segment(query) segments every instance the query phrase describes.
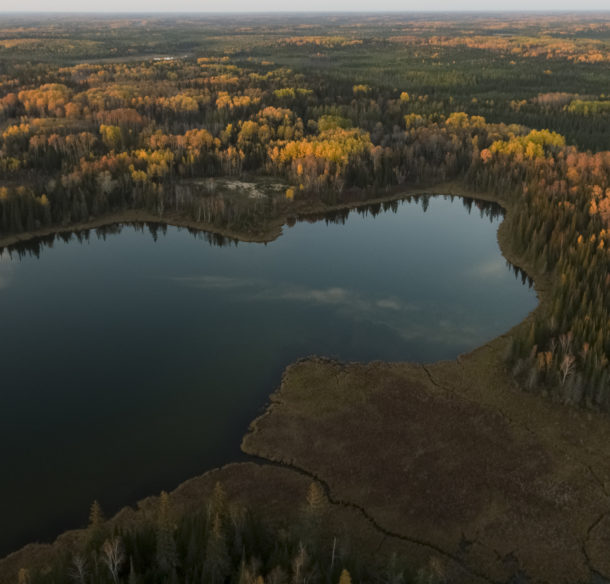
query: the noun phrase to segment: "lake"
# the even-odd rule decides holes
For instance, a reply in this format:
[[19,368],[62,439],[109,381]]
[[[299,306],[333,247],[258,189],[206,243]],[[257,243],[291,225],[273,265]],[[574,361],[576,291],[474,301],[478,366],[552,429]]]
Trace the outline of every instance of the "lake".
[[30,541],[53,538],[60,530],[86,525],[90,504],[97,498],[108,514],[144,496],[173,488],[182,481],[215,466],[244,458],[238,447],[248,425],[265,407],[270,393],[279,385],[282,369],[295,360],[315,353],[348,361],[431,361],[454,358],[501,334],[522,320],[538,303],[527,277],[506,264],[495,240],[502,213],[497,205],[446,197],[426,197],[334,214],[285,227],[283,235],[270,244],[242,243],[174,227],[127,225],[33,241],[0,253],[1,386],[0,443],[3,466],[0,497],[3,502],[0,556]]

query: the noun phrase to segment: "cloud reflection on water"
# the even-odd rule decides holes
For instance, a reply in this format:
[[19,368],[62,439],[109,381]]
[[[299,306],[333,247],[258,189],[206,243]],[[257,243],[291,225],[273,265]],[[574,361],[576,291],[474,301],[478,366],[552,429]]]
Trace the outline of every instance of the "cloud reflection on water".
[[476,278],[501,278],[505,277],[507,269],[506,265],[506,261],[502,256],[473,265],[468,271],[468,276]]
[[[226,291],[231,300],[242,303],[253,302],[298,302],[333,308],[340,316],[372,325],[386,327],[405,340],[442,344],[475,345],[485,340],[484,327],[474,323],[458,325],[460,314],[451,314],[451,308],[445,305],[436,326],[431,326],[429,318],[430,307],[418,303],[406,302],[396,297],[384,297],[376,298],[344,287],[334,286],[323,288],[314,288],[282,282],[272,282],[263,279],[224,277],[226,276],[205,275],[199,276],[173,278],[174,281],[205,290],[216,291],[222,290]],[[495,274],[496,267],[495,263],[490,262],[478,267],[481,276],[487,272]],[[500,264],[505,271],[504,264]]]

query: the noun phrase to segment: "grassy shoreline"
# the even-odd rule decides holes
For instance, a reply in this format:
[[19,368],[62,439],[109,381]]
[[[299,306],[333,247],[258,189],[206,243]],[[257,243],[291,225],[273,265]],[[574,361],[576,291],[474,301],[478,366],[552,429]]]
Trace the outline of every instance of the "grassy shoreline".
[[[261,459],[262,464],[238,463],[212,470],[179,485],[170,495],[176,508],[187,509],[212,488],[216,481],[230,482],[229,492],[246,503],[257,505],[271,521],[278,513],[288,518],[298,505],[295,501],[295,489],[291,481],[297,481],[303,491],[308,483],[307,474],[322,478],[330,493],[346,488],[345,484],[331,475],[330,479],[310,461],[300,462],[299,446],[286,441],[284,425],[294,423],[283,414],[278,414],[278,396],[273,394],[271,405],[265,414],[253,422],[242,443],[244,451]],[[465,390],[464,377],[472,376],[492,382],[518,410],[519,394],[504,370],[500,356],[505,351],[506,333],[454,361],[431,364],[422,370],[420,365],[409,363],[398,364],[382,363],[363,365],[353,364],[341,365],[348,370],[373,366],[382,377],[389,371],[395,373],[395,367],[402,367],[397,382],[409,385],[414,378],[426,391],[438,394],[440,386],[436,378],[442,379],[443,392],[454,391],[456,396],[484,409],[494,402],[492,394],[479,383]],[[498,196],[470,192],[457,183],[445,183],[440,185],[403,191],[367,201],[323,208],[330,211],[395,200],[422,194],[463,196],[498,203],[506,209],[506,215],[499,228],[497,236],[501,251],[506,259],[528,273],[533,279],[539,302],[535,312],[546,308],[545,292],[549,287],[548,277],[542,275],[511,251],[509,243],[510,209]],[[390,536],[379,528],[389,519],[362,522],[363,509],[368,515],[375,503],[358,503],[358,509],[341,509],[345,520],[365,531],[360,543],[364,551],[370,544],[380,548],[382,555],[398,550],[408,554],[415,562],[423,564],[431,557],[429,549],[416,538],[403,537],[399,532]],[[85,530],[73,530],[60,535],[53,544],[31,544],[0,560],[0,583],[13,581],[21,566],[43,567],[57,552],[73,549],[85,535]],[[59,229],[66,232],[93,228],[114,223],[151,222],[208,230],[207,226],[173,217],[158,218],[146,213],[135,211],[107,216],[92,222]],[[477,581],[480,570],[494,574],[497,570],[487,557],[479,565],[462,565],[449,550],[445,560],[454,572],[461,575],[459,581]],[[280,217],[259,234],[240,234],[214,229],[210,231],[245,241],[271,241],[280,235],[287,217]],[[138,512],[127,506],[110,521],[124,525],[147,516],[157,497],[149,497],[138,504]],[[285,372],[280,390],[282,404],[290,408],[292,373],[302,367],[316,369],[321,364],[315,359],[289,366]],[[272,502],[266,502],[262,494],[271,475],[280,487]],[[50,234],[57,230],[18,235],[15,243]],[[329,444],[341,443],[346,437],[330,433],[322,438]],[[306,414],[313,420],[318,417],[320,404],[314,401]],[[320,214],[320,208],[299,211],[300,216]],[[520,413],[526,417],[539,409],[529,403],[528,410]],[[536,396],[527,395],[526,401],[544,402]],[[448,548],[456,543],[448,539],[440,543]],[[10,238],[2,238],[0,247],[9,245]],[[526,326],[531,314],[515,327]],[[348,494],[348,500],[358,499],[358,495]],[[376,540],[380,537],[387,543],[383,546]],[[286,453],[285,444],[295,451]],[[339,503],[335,511],[345,506]],[[555,406],[549,403],[543,409]],[[300,395],[299,400],[308,398]]]
[[453,189],[452,193],[495,201],[507,209],[497,235],[503,257],[532,276],[540,304],[511,330],[457,359],[429,364],[403,363],[342,363],[316,358],[289,365],[267,411],[253,422],[241,445],[245,452],[284,466],[309,472],[327,485],[336,501],[365,511],[381,532],[392,535],[393,541],[417,543],[445,564],[449,573],[459,567],[467,572],[454,575],[450,582],[511,582],[520,575],[534,582],[561,583],[589,582],[593,574],[610,580],[610,560],[605,552],[610,536],[610,462],[607,457],[610,426],[604,413],[564,405],[522,390],[510,376],[503,363],[511,333],[529,324],[534,314],[547,310],[551,279],[510,249],[511,207],[493,195],[480,196]]

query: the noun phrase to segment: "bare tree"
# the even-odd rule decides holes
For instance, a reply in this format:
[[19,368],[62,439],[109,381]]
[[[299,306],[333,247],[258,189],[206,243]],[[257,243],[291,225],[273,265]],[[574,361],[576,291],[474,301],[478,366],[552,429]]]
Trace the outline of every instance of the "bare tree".
[[572,354],[566,354],[563,358],[560,367],[560,372],[562,376],[561,383],[564,384],[568,376],[572,374],[574,370],[574,366],[575,358]]
[[108,568],[112,576],[114,583],[118,584],[119,581],[118,576],[121,566],[125,559],[123,547],[121,540],[118,536],[104,542],[103,549],[103,561]]
[[293,572],[293,584],[300,584],[304,581],[304,577],[303,573],[309,558],[305,547],[302,542],[299,542],[299,550],[297,556],[293,560],[292,564]]
[[79,554],[75,554],[72,559],[72,566],[70,570],[70,575],[73,580],[78,584],[85,584],[87,579],[87,565],[86,558]]
[[560,335],[559,340],[561,348],[563,354],[567,354],[570,353],[572,346],[573,335],[571,331],[570,332]]

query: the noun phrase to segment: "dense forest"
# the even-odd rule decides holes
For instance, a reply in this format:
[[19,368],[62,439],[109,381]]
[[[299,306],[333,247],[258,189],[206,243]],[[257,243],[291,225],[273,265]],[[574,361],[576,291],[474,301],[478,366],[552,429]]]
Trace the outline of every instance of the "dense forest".
[[349,532],[337,529],[329,517],[330,505],[319,482],[312,482],[298,514],[299,520],[289,530],[266,523],[252,510],[229,500],[221,484],[217,483],[209,499],[202,502],[198,511],[185,513],[174,509],[170,496],[163,491],[145,518],[130,526],[113,525],[105,520],[99,503],[94,502],[91,508],[89,526],[74,545],[56,556],[54,563],[41,570],[23,568],[19,574],[19,584],[46,584],[73,582],[78,584],[159,583],[177,582],[218,584],[228,582],[238,584],[349,584],[353,582],[372,582],[392,584],[431,584],[444,581],[442,568],[434,563],[413,573],[393,554],[387,562],[374,564],[363,560],[352,546]]
[[[366,20],[366,35],[349,18],[336,24],[342,35],[315,34],[299,20],[275,29],[275,41],[265,35],[265,26],[247,33],[217,21],[199,24],[218,28],[208,50],[190,54],[68,64],[64,55],[55,63],[50,37],[41,45],[32,43],[31,33],[60,39],[56,27],[9,27],[0,30],[0,225],[2,235],[77,224],[124,209],[144,209],[159,219],[177,215],[208,226],[240,232],[254,232],[271,217],[291,217],[313,202],[331,204],[361,201],[409,186],[459,179],[474,191],[492,192],[509,207],[513,248],[541,274],[554,274],[550,314],[540,312],[524,338],[516,338],[510,360],[513,373],[527,388],[543,388],[564,401],[607,407],[610,395],[607,363],[610,353],[607,228],[610,217],[610,153],[604,150],[610,110],[606,95],[577,91],[575,85],[591,88],[608,71],[607,46],[610,23],[600,19],[566,25],[576,40],[558,40],[557,23],[549,16],[537,42],[514,31],[498,37],[496,29],[532,27],[527,21],[481,22],[481,35],[454,34],[461,24],[452,20],[432,28],[446,33],[430,36],[430,23],[410,21],[411,34],[395,36],[381,18]],[[545,67],[538,93],[529,97],[514,95],[499,108],[488,95],[490,80],[479,76],[471,52],[494,64],[496,91],[508,92],[513,77],[502,78],[504,58],[520,59],[513,70],[527,78],[532,68],[520,66],[527,60]],[[388,56],[395,45],[409,49],[403,54],[420,56],[419,75]],[[80,23],[59,30],[78,46],[92,25]],[[143,23],[131,46],[149,32],[161,44],[163,22]],[[548,70],[575,78],[560,91]],[[33,53],[50,61],[39,66],[17,58]],[[506,122],[492,123],[471,111],[484,111],[496,120],[503,109]],[[384,53],[376,69],[359,58]],[[184,27],[186,39],[195,25],[175,24],[169,39]],[[557,131],[562,129],[583,145],[596,150],[582,150]],[[101,46],[120,43],[99,33]],[[445,60],[449,53],[460,64],[453,69]],[[312,58],[330,63],[313,69]],[[471,68],[460,83],[460,70]],[[477,96],[464,103],[464,93]],[[343,68],[346,50],[351,63]],[[118,25],[115,37],[126,34]]]
[[[62,20],[4,16],[0,22],[0,239],[86,225],[92,220],[137,208],[162,221],[180,218],[210,230],[246,235],[260,233],[271,219],[296,220],[303,211],[398,196],[407,189],[453,181],[471,192],[495,199],[507,209],[508,245],[517,264],[549,284],[541,309],[514,333],[506,367],[524,390],[542,392],[561,402],[608,410],[610,406],[610,98],[607,82],[610,71],[610,17],[599,15],[576,16],[448,17],[335,16],[323,21],[309,17],[235,18],[66,18]],[[287,534],[262,524],[251,511],[230,506],[219,491],[196,515],[172,516],[168,498],[162,495],[156,516],[132,529],[108,528],[94,506],[87,541],[80,553],[61,558],[48,574],[22,573],[21,583],[74,582],[294,582],[407,581],[400,569],[383,579],[342,548],[342,539],[319,528],[321,496],[313,486],[302,524]],[[421,574],[419,582],[436,581],[434,575]]]

